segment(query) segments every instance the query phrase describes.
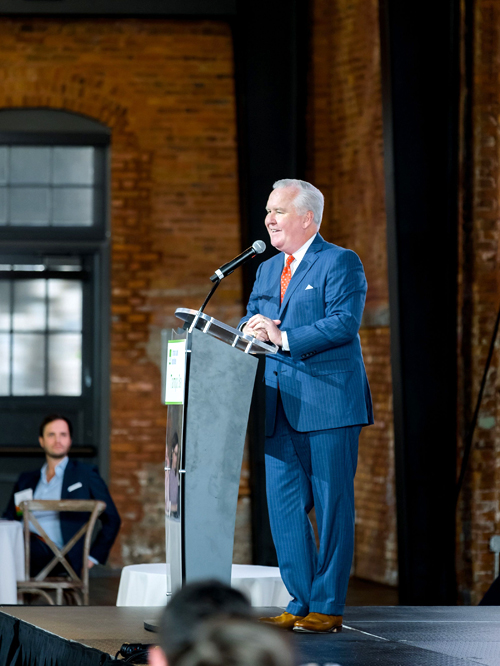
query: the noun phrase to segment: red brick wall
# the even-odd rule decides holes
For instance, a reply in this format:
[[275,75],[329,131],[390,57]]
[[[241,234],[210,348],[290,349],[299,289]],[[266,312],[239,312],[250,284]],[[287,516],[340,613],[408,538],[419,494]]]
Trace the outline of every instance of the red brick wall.
[[[376,424],[363,432],[356,485],[357,501],[355,573],[369,579],[396,582],[396,543],[389,342],[389,329],[381,324],[387,311],[387,292],[382,147],[377,1],[313,0],[313,32],[308,120],[309,134],[309,178],[325,191],[328,201],[323,232],[328,239],[356,250],[364,262],[369,284],[365,325],[361,333],[367,370],[374,395]],[[500,299],[499,269],[500,253],[499,205],[500,193],[500,84],[500,8],[496,0],[479,0],[475,6],[474,25],[463,27],[462,49],[466,30],[473,30],[473,79],[470,91],[462,79],[462,107],[470,94],[473,106],[472,139],[466,133],[467,117],[462,117],[462,212],[459,222],[458,377],[458,460],[461,464],[464,438],[474,410]],[[457,563],[459,598],[465,603],[477,603],[493,580],[494,558],[488,547],[490,537],[500,532],[500,378],[497,340],[474,440],[474,448],[460,501],[457,517]],[[470,209],[467,198],[470,190],[472,197]]]
[[[471,145],[466,146],[467,135],[463,135],[463,191],[459,254],[459,341],[458,354],[459,400],[458,427],[459,433],[458,464],[461,464],[464,438],[470,424],[480,385],[500,300],[499,268],[500,254],[499,212],[500,194],[500,135],[498,121],[500,114],[500,64],[498,58],[500,43],[500,7],[495,0],[480,0],[475,3],[473,68],[472,101],[472,116],[473,136]],[[498,339],[485,389],[474,440],[474,447],[460,499],[457,520],[457,563],[459,598],[464,603],[477,604],[493,580],[494,558],[489,549],[489,541],[492,535],[500,535],[500,404],[499,343]],[[469,189],[473,195],[470,212],[466,197]],[[472,164],[472,183],[467,170],[468,159]]]
[[[0,23],[0,108],[42,106],[84,114],[104,123],[112,129],[111,165],[112,231],[111,462],[111,490],[124,521],[119,540],[112,554],[112,563],[161,560],[164,556],[163,504],[163,469],[166,410],[160,403],[160,329],[177,325],[173,314],[176,306],[199,307],[211,285],[208,278],[222,259],[236,255],[240,249],[237,186],[236,135],[232,42],[229,28],[225,23],[151,20],[110,20],[4,19]],[[241,313],[241,283],[236,274],[221,286],[210,310],[217,318],[236,323]],[[243,528],[243,540],[248,542],[249,534]],[[240,505],[246,510],[248,503],[243,497]],[[247,483],[241,495],[249,494]]]
[[308,178],[324,192],[326,199],[325,216],[321,232],[327,240],[352,249],[358,253],[365,267],[369,287],[361,336],[365,362],[374,400],[375,425],[364,429],[360,440],[359,461],[356,479],[356,537],[354,575],[394,585],[397,581],[396,518],[395,511],[392,397],[388,318],[388,295],[384,193],[382,118],[378,13],[378,0],[315,0],[312,4],[312,49],[310,67],[308,122]]
[[[163,556],[163,467],[166,409],[160,405],[160,329],[176,325],[173,313],[177,306],[198,307],[210,287],[206,280],[222,257],[234,256],[240,249],[239,234],[233,58],[230,30],[224,23],[145,20],[113,20],[3,19],[0,25],[0,107],[43,106],[82,113],[107,124],[112,130],[112,333],[111,368],[111,489],[124,519],[120,540],[113,552],[112,563],[161,560]],[[390,377],[378,29],[376,0],[313,0],[312,11],[311,67],[308,118],[308,178],[325,192],[327,204],[322,232],[327,239],[356,250],[365,264],[369,287],[366,314],[361,336],[375,404],[376,424],[362,433],[356,489],[357,499],[355,573],[365,578],[392,583],[396,581],[395,514],[393,480],[391,386]],[[209,311],[224,321],[237,322],[241,311],[241,283],[236,274],[222,284]],[[243,468],[235,553],[236,561],[249,561],[248,468]]]

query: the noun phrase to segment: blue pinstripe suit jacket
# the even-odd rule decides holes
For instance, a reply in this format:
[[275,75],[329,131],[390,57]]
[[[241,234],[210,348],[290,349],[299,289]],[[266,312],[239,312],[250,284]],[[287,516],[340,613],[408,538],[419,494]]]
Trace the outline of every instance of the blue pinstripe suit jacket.
[[294,273],[280,306],[280,280],[284,262],[282,252],[260,265],[245,317],[241,320],[240,325],[257,312],[272,319],[281,319],[280,329],[287,332],[290,349],[267,357],[265,374],[266,392],[266,434],[271,435],[274,431],[278,383],[286,416],[291,426],[299,432],[305,432],[356,425],[367,425],[373,423],[372,401],[364,365],[358,332],[364,307],[367,287],[363,267],[359,258],[354,252],[329,243],[318,234]]

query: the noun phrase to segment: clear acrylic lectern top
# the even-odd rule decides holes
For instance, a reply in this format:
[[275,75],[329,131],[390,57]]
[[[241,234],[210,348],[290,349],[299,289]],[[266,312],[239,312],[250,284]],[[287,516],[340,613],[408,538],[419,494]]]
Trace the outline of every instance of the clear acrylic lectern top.
[[176,317],[186,322],[191,326],[194,320],[196,320],[195,328],[230,345],[246,353],[255,354],[275,354],[278,350],[278,346],[270,342],[266,343],[258,340],[252,336],[246,335],[239,330],[217,320],[202,312],[185,308],[178,308],[175,312]]

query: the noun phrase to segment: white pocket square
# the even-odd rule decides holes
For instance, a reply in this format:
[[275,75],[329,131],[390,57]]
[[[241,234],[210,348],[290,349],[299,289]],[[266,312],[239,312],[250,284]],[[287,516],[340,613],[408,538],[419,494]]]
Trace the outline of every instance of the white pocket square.
[[306,288],[306,290],[313,289],[313,286],[309,284]]
[[81,482],[77,482],[67,488],[67,490],[68,492],[72,492],[82,487],[83,484]]

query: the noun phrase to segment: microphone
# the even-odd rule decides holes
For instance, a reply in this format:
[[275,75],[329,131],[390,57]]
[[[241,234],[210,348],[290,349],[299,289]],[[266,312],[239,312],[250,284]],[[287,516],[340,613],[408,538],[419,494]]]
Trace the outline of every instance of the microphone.
[[225,264],[215,271],[215,273],[209,278],[213,282],[219,281],[231,274],[234,270],[254,257],[258,254],[260,254],[264,252],[266,248],[265,242],[258,240],[253,243],[253,245],[229,262]]

